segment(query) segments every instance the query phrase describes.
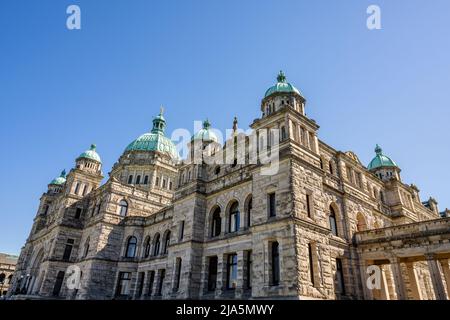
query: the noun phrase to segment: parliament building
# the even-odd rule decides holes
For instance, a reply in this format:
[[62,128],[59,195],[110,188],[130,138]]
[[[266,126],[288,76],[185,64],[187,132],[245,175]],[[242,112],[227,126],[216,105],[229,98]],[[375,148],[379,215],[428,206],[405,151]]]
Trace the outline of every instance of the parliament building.
[[[422,200],[416,185],[403,182],[400,168],[377,144],[372,162],[364,165],[354,152],[337,150],[318,138],[319,125],[305,114],[307,107],[305,97],[280,72],[276,83],[266,91],[260,106],[260,117],[249,124],[260,149],[258,133],[271,128],[280,132],[275,141],[270,137],[260,141],[270,148],[276,145],[277,169],[273,174],[263,173],[268,164],[258,161],[225,161],[213,164],[180,157],[177,147],[165,134],[166,120],[162,112],[153,119],[153,128],[130,143],[110,171],[104,184],[101,159],[95,144],[77,157],[73,168],[52,180],[42,195],[32,229],[21,251],[8,293],[10,299],[337,299],[448,299],[450,294],[450,211],[440,212],[435,199]],[[226,145],[234,145],[239,136],[246,143],[250,141],[249,135],[238,133],[236,118],[232,135],[222,145],[208,120],[188,141],[189,151],[209,150],[210,154],[225,156]]]

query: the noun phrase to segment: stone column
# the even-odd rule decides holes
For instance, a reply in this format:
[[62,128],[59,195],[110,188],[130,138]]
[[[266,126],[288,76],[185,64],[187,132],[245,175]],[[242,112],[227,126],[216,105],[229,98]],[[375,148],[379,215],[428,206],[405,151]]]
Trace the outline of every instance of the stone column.
[[225,290],[226,292],[226,282],[227,256],[222,254],[218,254],[217,269],[217,279],[216,294],[215,292],[216,297],[220,297]]
[[244,260],[245,252],[243,251],[238,251],[237,254],[237,286],[235,292],[235,298],[239,299],[240,298],[242,297],[244,289]]
[[412,292],[412,296],[414,300],[423,300],[422,294],[418,280],[417,274],[413,262],[409,263],[406,263],[407,272],[410,284],[410,287]]
[[397,294],[397,299],[400,300],[407,300],[406,286],[405,285],[400,264],[400,261],[398,257],[394,257],[389,259],[391,263],[391,267],[394,279],[396,292]]
[[447,291],[447,293],[450,299],[450,272],[449,263],[449,259],[442,259],[444,260],[440,260],[440,262],[445,279]]
[[381,299],[386,300],[390,300],[390,296],[387,281],[385,268],[382,266],[380,266],[381,272],[381,290],[380,288],[381,294]]
[[361,260],[360,264],[359,264],[361,279],[363,290],[364,299],[367,300],[372,300],[374,299],[372,289],[369,288],[367,284],[368,279],[369,275],[367,272],[368,266],[369,266],[369,262],[365,260]]
[[447,296],[446,295],[445,290],[440,271],[439,266],[434,254],[429,254],[425,256],[427,261],[428,266],[432,282],[435,295],[437,300],[447,300]]

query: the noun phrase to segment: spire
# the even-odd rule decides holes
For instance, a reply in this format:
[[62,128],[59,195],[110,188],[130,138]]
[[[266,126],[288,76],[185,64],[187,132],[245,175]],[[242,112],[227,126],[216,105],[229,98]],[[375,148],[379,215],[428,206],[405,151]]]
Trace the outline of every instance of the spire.
[[237,124],[238,126],[238,121],[236,116],[235,115],[233,122],[233,131],[236,132],[238,127]]
[[280,70],[280,71],[277,77],[277,82],[280,83],[286,83],[286,78],[283,72],[283,71]]
[[375,153],[378,155],[382,155],[382,148],[377,144],[375,149]]

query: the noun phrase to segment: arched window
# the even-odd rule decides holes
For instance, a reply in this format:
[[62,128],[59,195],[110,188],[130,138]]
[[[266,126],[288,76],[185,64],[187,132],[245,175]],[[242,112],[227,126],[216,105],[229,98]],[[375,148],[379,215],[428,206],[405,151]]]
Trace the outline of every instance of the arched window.
[[159,186],[159,177],[156,177],[155,182],[155,186]]
[[357,232],[359,232],[367,230],[367,225],[364,216],[360,213],[358,213],[357,216]]
[[159,255],[160,249],[160,237],[159,233],[155,235],[153,246],[153,256],[155,256]]
[[221,212],[219,207],[216,207],[214,211],[212,216],[211,227],[211,237],[216,237],[220,235],[221,231],[221,218],[220,214]]
[[237,201],[235,201],[231,206],[229,210],[229,227],[228,229],[230,233],[235,232],[239,230],[240,222],[240,218],[239,205]]
[[247,228],[251,226],[251,221],[252,203],[252,195],[250,195],[247,197],[245,210],[246,218],[245,216],[246,226]]
[[169,231],[167,231],[164,239],[164,243],[163,254],[167,254],[168,253],[168,249],[170,244],[170,240],[171,232]]
[[136,254],[137,244],[137,238],[133,236],[131,236],[128,240],[126,250],[126,257],[129,258],[134,258]]
[[144,244],[144,258],[148,258],[150,254],[150,249],[151,245],[150,240],[150,236],[147,236],[145,241]]
[[330,228],[333,235],[338,236],[337,224],[336,220],[336,216],[334,208],[331,205],[330,208],[330,213],[329,218]]
[[87,191],[88,185],[85,184],[83,188],[82,194],[83,196],[86,195]]
[[330,174],[334,174],[333,171],[333,165],[331,159],[329,162],[329,170]]
[[136,178],[136,180],[135,184],[140,184],[141,180],[141,176],[139,174]]
[[126,216],[128,211],[128,205],[127,201],[123,200],[121,200],[119,204],[119,208],[120,208],[119,212],[121,216]]
[[147,185],[148,183],[149,176],[147,174],[144,178],[144,183],[142,184]]
[[3,273],[1,273],[0,276],[0,284],[3,284],[5,281],[6,275]]
[[90,241],[90,237],[88,237],[85,242],[84,248],[84,252],[83,256],[86,257],[88,255],[89,251]]
[[133,175],[129,175],[128,182],[128,184],[132,184],[133,179]]

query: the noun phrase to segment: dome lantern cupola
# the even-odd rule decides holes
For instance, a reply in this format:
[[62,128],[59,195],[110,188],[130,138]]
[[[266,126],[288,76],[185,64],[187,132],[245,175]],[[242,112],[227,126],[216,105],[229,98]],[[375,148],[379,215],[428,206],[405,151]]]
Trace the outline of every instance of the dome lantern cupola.
[[54,179],[50,182],[50,185],[59,185],[57,186],[63,185],[66,181],[66,173],[65,169],[61,172],[60,176]]
[[384,154],[382,149],[377,143],[375,150],[376,155],[369,164],[367,168],[370,171],[376,174],[380,178],[384,180],[388,180],[394,178],[400,179],[399,172],[400,174],[400,169],[394,161],[389,157]]
[[201,129],[191,137],[191,141],[200,140],[204,142],[218,142],[218,139],[216,135],[211,129],[211,124],[207,118],[204,122],[203,120],[203,125],[202,129]]
[[303,115],[305,115],[304,109],[306,101],[298,89],[287,81],[286,77],[283,71],[280,71],[277,77],[277,83],[269,88],[265,93],[264,97],[261,104],[261,109],[263,117],[272,114],[285,107],[289,107],[292,108]]
[[97,152],[96,151],[96,146],[95,144],[91,144],[90,149],[82,153],[78,158],[79,159],[87,159],[95,161],[99,163],[101,163],[101,159]]

